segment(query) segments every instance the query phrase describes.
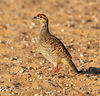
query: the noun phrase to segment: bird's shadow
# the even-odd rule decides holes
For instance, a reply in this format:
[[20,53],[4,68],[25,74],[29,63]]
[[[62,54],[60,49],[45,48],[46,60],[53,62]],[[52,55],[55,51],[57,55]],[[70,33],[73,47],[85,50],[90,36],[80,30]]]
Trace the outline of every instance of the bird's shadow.
[[[79,71],[79,75],[86,74],[99,75],[100,75],[100,68],[94,67],[89,67],[88,70],[87,68],[85,72],[84,69],[83,69]],[[70,75],[66,75],[65,74],[62,76],[57,77],[60,78],[65,78],[65,76],[68,76],[66,77],[71,78],[72,76],[72,78],[76,76],[78,74],[72,75],[74,76]],[[87,75],[88,78],[90,75]]]
[[100,68],[94,67],[89,67],[88,70],[87,68],[85,72],[84,69],[81,71],[80,70],[80,74],[88,74],[86,73],[96,75],[100,75]]

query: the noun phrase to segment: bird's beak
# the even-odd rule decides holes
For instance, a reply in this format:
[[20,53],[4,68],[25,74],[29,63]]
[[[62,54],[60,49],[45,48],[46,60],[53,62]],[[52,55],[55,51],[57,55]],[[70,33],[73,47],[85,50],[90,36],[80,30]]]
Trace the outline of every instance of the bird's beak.
[[37,16],[36,16],[34,17],[33,18],[33,19],[37,19]]

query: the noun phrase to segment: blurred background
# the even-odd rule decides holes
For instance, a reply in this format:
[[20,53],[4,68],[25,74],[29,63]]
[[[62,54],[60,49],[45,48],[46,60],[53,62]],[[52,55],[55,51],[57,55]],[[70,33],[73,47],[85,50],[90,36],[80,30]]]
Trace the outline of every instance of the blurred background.
[[99,4],[100,6],[100,1],[98,0],[65,0],[60,1],[54,0],[47,0],[49,1],[43,0],[27,0],[29,1],[23,0],[13,0],[5,1],[7,0],[2,0],[0,4],[0,22],[3,23],[10,23],[12,24],[14,22],[18,24],[19,24],[19,20],[21,25],[22,24],[25,22],[28,23],[32,21],[32,17],[38,14],[38,13],[42,13],[46,14],[49,18],[51,23],[55,24],[59,23],[69,27],[84,28],[88,28],[86,29],[93,28],[99,29],[100,27],[99,23],[100,21],[100,9]]

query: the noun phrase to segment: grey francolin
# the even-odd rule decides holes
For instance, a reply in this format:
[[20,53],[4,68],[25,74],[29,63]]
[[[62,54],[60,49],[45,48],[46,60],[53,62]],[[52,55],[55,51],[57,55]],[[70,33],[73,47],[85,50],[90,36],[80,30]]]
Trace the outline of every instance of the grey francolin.
[[46,15],[42,14],[39,14],[32,19],[34,19],[39,20],[41,23],[42,24],[41,27],[39,38],[39,42],[38,42],[41,53],[45,56],[44,57],[52,63],[54,64],[54,67],[51,73],[51,74],[56,70],[58,76],[58,64],[59,64],[63,63],[67,65],[68,63],[74,71],[78,73],[79,73],[79,72],[76,67],[72,60],[72,58],[70,54],[61,41],[56,37],[49,32],[48,23],[48,19]]

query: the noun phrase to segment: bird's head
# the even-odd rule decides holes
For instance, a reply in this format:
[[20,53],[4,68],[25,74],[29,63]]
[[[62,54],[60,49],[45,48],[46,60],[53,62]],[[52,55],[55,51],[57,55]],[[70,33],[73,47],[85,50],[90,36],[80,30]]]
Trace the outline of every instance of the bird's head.
[[42,14],[38,14],[37,16],[33,17],[33,19],[37,19],[38,20],[43,24],[44,23],[48,23],[48,19],[46,15]]

